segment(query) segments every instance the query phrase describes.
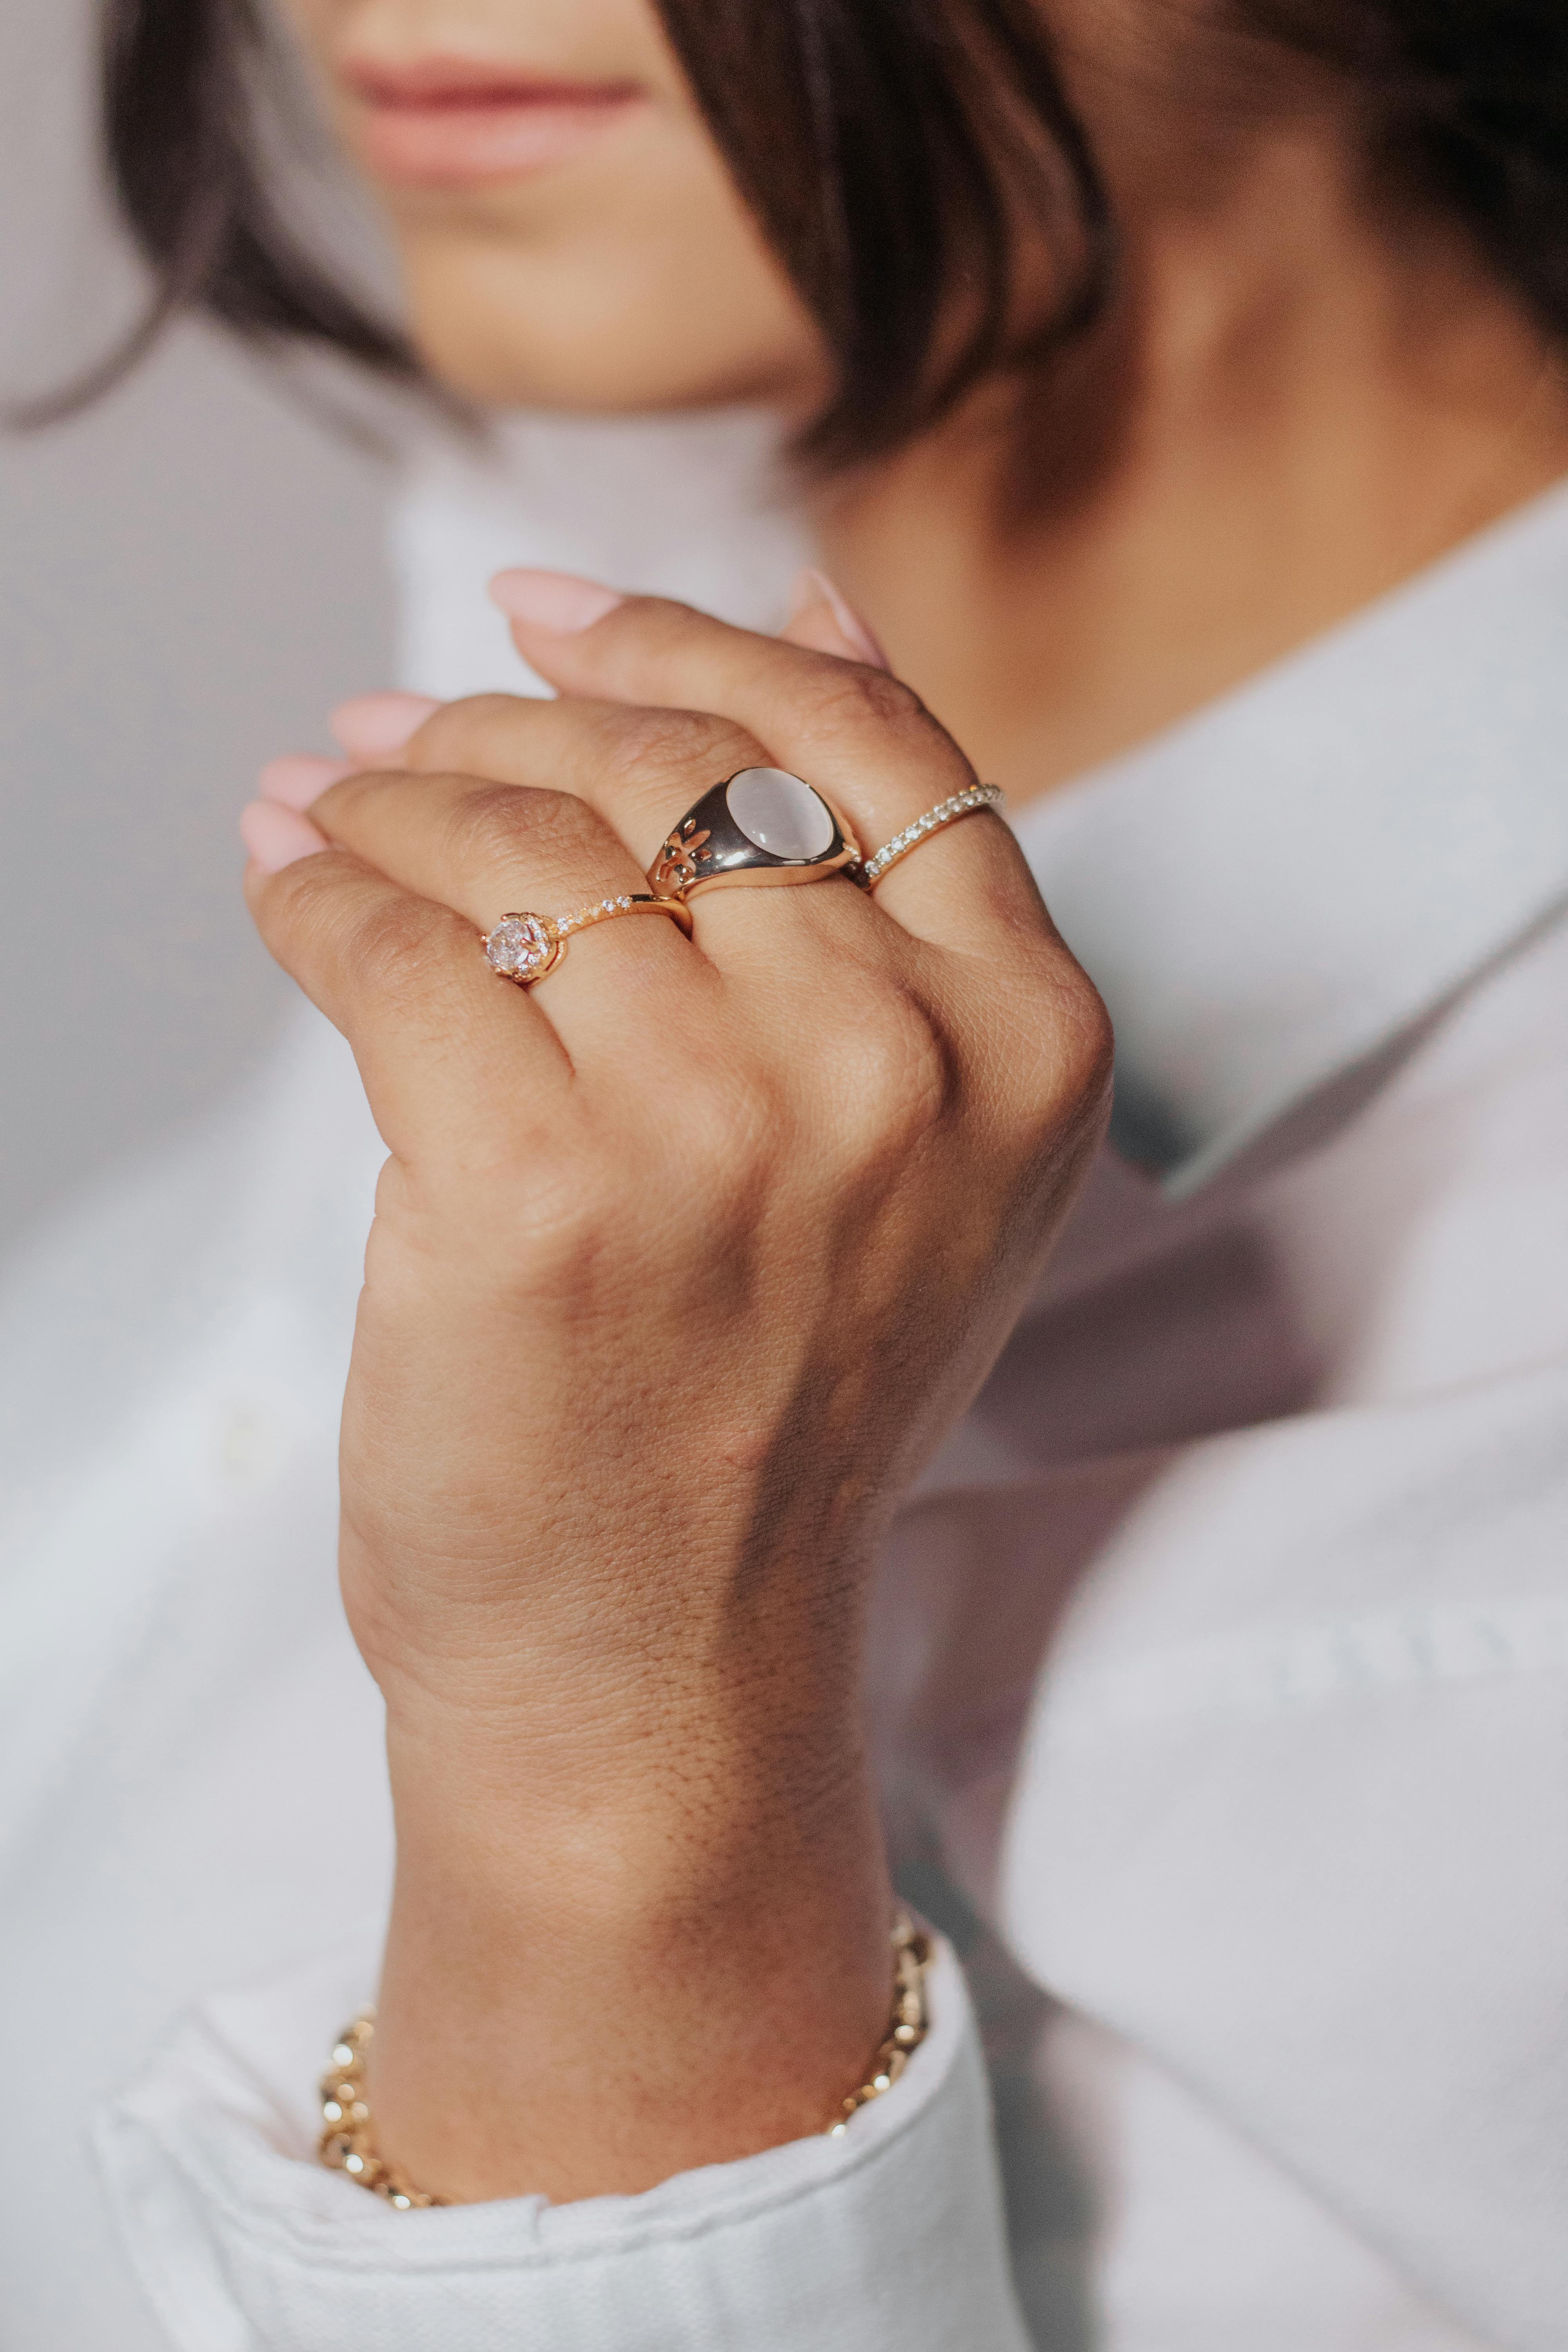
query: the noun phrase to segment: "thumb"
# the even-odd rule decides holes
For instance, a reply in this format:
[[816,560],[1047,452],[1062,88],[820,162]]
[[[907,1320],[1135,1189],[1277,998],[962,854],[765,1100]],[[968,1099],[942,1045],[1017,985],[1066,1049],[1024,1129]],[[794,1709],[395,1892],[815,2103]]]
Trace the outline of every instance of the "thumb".
[[892,665],[872,632],[858,615],[831,579],[818,569],[805,569],[798,574],[793,585],[786,625],[779,634],[783,641],[887,671]]

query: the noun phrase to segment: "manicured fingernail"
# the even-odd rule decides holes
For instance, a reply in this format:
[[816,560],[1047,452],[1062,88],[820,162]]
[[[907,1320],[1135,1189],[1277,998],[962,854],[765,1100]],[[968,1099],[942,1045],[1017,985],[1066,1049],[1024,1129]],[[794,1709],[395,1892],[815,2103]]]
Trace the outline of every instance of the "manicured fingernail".
[[574,634],[587,629],[626,600],[621,593],[577,576],[528,569],[503,570],[489,582],[488,593],[508,618],[558,634]]
[[400,691],[386,691],[353,698],[332,710],[328,723],[336,740],[354,758],[370,759],[400,750],[416,730],[442,706],[433,698]]
[[304,815],[268,799],[247,804],[238,821],[242,839],[251,857],[263,871],[273,875],[292,863],[329,847],[327,840]]
[[814,604],[825,604],[839,631],[854,649],[855,656],[868,666],[889,671],[891,666],[889,657],[870,629],[858,614],[831,578],[820,569],[807,568],[798,574],[793,587],[788,618],[791,625],[800,619]]
[[306,809],[332,783],[353,772],[348,761],[305,754],[281,756],[264,764],[258,777],[258,791],[263,801],[297,810]]

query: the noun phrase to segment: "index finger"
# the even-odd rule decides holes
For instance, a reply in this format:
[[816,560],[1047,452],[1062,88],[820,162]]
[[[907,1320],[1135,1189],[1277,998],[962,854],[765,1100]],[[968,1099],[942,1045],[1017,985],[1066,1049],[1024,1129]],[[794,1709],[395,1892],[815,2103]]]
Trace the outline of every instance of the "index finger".
[[[563,693],[620,702],[706,710],[742,727],[766,746],[776,762],[818,785],[850,818],[868,857],[931,808],[973,785],[975,775],[963,753],[910,688],[880,669],[739,628],[666,599],[625,597],[553,574],[510,571],[491,584],[526,659]],[[936,944],[984,948],[986,919],[1049,931],[1035,881],[1007,826],[982,811],[931,836],[878,886],[877,903],[910,931]]]

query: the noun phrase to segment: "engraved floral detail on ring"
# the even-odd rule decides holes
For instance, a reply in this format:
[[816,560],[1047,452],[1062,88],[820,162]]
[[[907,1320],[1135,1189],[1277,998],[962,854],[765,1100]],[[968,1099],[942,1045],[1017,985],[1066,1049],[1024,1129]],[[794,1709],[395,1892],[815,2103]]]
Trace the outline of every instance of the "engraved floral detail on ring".
[[667,838],[650,878],[658,890],[673,892],[690,887],[699,877],[700,868],[712,855],[703,846],[710,838],[709,828],[698,829],[693,817],[688,817],[679,831]]

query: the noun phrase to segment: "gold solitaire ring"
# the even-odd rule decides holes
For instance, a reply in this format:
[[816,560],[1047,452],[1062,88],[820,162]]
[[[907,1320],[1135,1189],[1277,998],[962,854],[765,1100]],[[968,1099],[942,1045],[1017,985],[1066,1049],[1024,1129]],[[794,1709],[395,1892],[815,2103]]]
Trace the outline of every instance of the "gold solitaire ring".
[[679,899],[641,893],[615,896],[564,916],[554,917],[530,912],[515,912],[503,915],[489,932],[480,936],[487,961],[498,975],[525,989],[533,985],[559,964],[571,934],[623,915],[651,912],[671,916],[689,938],[692,927],[690,915]]

